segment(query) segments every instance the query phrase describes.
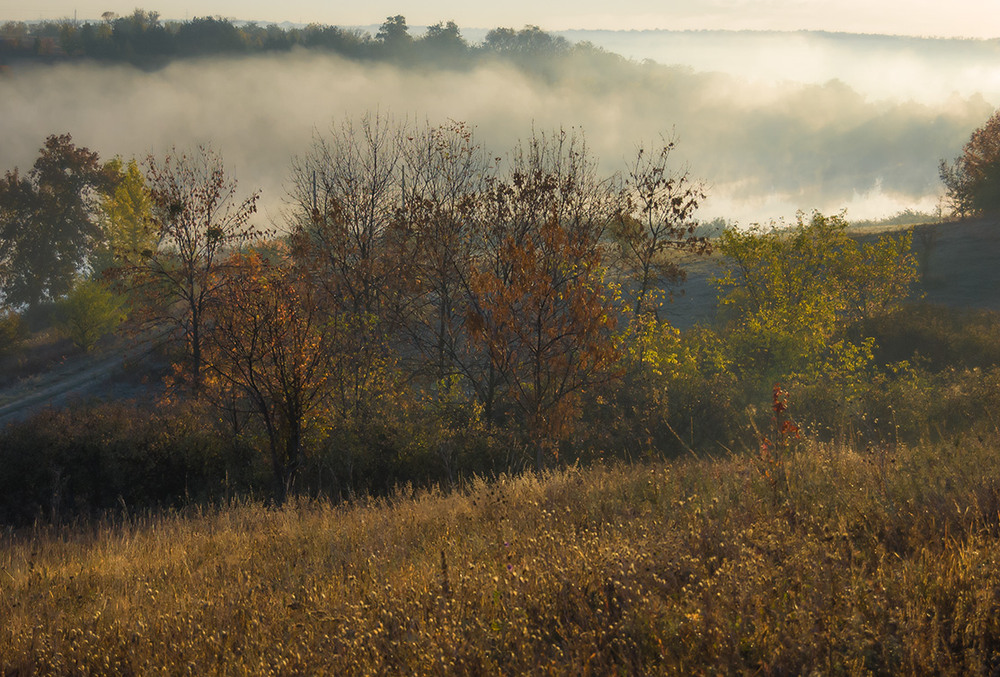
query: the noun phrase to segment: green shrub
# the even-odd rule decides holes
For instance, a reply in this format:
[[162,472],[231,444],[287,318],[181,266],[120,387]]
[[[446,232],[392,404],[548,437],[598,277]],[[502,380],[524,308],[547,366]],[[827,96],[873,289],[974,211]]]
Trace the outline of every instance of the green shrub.
[[101,339],[115,330],[125,318],[124,301],[104,284],[94,280],[79,280],[68,295],[57,304],[57,327],[79,348],[87,352]]
[[0,314],[0,357],[4,357],[15,353],[20,347],[26,335],[26,329],[20,315],[13,311],[9,310]]

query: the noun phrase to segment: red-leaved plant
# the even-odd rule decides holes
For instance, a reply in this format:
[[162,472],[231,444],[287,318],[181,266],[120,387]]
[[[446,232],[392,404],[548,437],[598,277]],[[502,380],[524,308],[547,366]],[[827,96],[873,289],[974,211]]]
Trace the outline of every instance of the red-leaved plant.
[[775,502],[787,491],[787,477],[785,464],[796,442],[801,439],[800,429],[788,415],[789,395],[778,383],[773,386],[772,403],[772,417],[769,435],[760,434],[758,465],[771,488],[772,497]]

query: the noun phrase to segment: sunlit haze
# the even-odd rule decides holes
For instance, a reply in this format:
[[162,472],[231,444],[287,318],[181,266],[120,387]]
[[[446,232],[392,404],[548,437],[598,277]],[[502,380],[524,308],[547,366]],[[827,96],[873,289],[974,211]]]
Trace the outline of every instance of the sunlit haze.
[[[992,38],[1000,35],[1000,13],[995,0],[881,0],[875,3],[868,0],[688,0],[666,3],[659,0],[636,0],[611,4],[594,0],[558,0],[542,3],[520,0],[498,3],[475,3],[453,0],[420,1],[384,0],[362,3],[329,2],[325,0],[289,0],[283,3],[266,0],[162,0],[145,4],[145,8],[158,11],[163,18],[180,20],[202,16],[221,16],[233,19],[272,22],[324,23],[334,25],[367,25],[380,22],[385,16],[403,14],[412,25],[424,25],[452,19],[462,27],[484,27],[538,25],[547,31],[578,28],[623,30],[644,29],[698,30],[703,29],[748,30],[819,30],[907,35]],[[18,0],[0,0],[0,21],[71,18],[98,19],[106,10],[127,15],[137,6],[133,0],[39,0],[28,3]]]

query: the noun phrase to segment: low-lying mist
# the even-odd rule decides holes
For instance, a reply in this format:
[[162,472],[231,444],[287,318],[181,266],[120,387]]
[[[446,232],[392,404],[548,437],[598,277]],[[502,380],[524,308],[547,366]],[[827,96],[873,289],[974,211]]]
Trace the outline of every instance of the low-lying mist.
[[909,100],[936,106],[954,95],[965,97],[980,94],[996,105],[1000,105],[1000,40],[975,40],[799,31],[794,32],[740,31],[652,31],[572,30],[559,33],[573,42],[585,41],[638,61],[650,59],[663,64],[684,64],[698,71],[725,73],[744,80],[767,83],[790,82],[821,84],[836,79],[870,98]]
[[178,61],[156,72],[79,62],[52,66],[15,67],[0,75],[0,116],[4,132],[0,147],[0,170],[30,167],[46,135],[69,131],[76,142],[103,155],[143,156],[208,144],[221,153],[244,189],[262,189],[262,213],[280,225],[290,158],[306,152],[315,133],[324,133],[336,119],[377,110],[397,118],[440,124],[452,118],[474,125],[479,142],[501,157],[534,130],[580,129],[608,172],[619,169],[638,144],[676,135],[678,167],[686,163],[693,177],[706,181],[709,198],[698,215],[703,219],[719,216],[744,222],[791,216],[796,209],[848,210],[848,218],[879,218],[908,207],[932,212],[942,191],[937,174],[938,159],[956,157],[971,131],[983,123],[994,108],[980,94],[953,95],[934,102],[864,95],[840,81],[817,84],[765,82],[684,68],[635,63],[586,54],[566,60],[555,73],[531,75],[505,62],[484,62],[464,70],[408,69],[386,64],[359,63],[316,52],[297,51],[289,54],[214,60]]

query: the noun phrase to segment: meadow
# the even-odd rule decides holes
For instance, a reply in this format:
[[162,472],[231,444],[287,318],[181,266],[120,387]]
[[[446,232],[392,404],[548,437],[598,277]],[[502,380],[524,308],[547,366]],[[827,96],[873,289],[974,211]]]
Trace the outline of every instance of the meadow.
[[771,456],[760,452],[629,465],[615,463],[469,481],[450,492],[401,486],[392,495],[340,503],[300,499],[276,509],[245,499],[218,508],[121,515],[103,521],[36,527],[3,535],[0,559],[0,674],[733,674],[990,674],[1000,663],[1000,477],[997,451],[1000,433],[959,435],[948,442],[857,448],[802,440]]

